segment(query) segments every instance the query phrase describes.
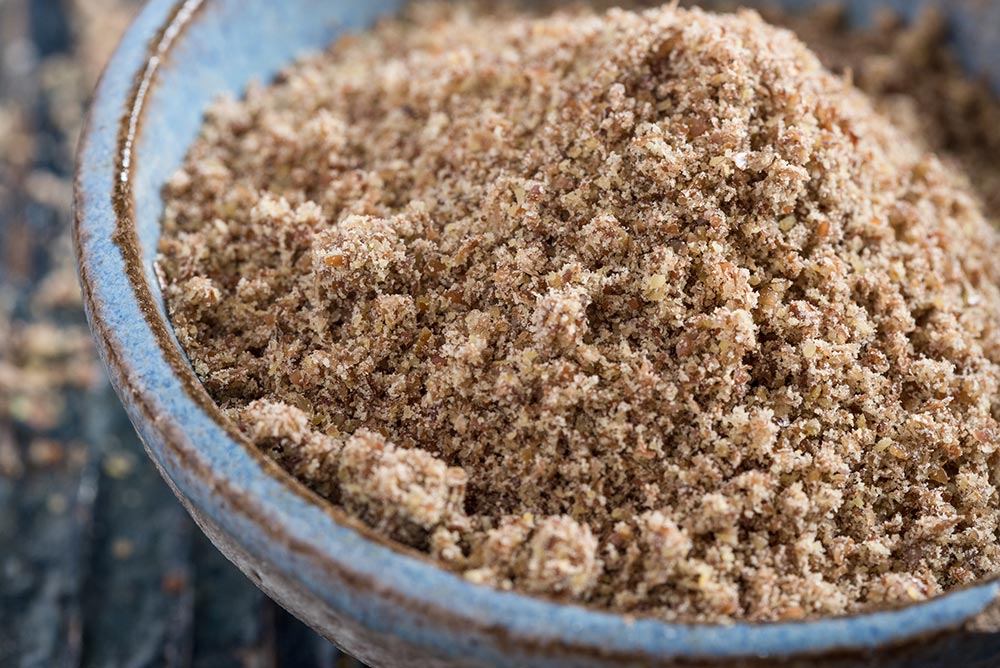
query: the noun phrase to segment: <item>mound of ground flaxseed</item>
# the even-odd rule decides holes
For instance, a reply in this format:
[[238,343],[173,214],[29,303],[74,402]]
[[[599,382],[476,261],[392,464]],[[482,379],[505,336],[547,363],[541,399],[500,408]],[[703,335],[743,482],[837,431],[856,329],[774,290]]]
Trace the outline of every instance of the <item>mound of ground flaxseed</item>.
[[1000,367],[1000,244],[966,178],[892,125],[847,80],[829,73],[791,33],[768,26],[754,13],[723,15],[666,7],[643,12],[571,10],[546,17],[427,4],[290,68],[275,84],[214,108],[185,165],[168,186],[161,268],[175,332],[207,388],[252,440],[312,488],[387,535],[424,551],[474,581],[675,620],[792,619],[922,599],[1000,569],[996,487]]

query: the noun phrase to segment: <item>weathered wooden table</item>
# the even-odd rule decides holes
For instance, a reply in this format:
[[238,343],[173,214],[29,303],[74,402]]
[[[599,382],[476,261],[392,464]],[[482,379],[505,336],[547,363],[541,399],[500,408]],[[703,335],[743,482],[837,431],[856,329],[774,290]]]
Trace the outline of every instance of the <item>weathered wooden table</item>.
[[149,463],[95,358],[79,302],[69,240],[72,159],[83,108],[97,72],[138,3],[134,0],[0,0],[0,666],[55,668],[75,666],[113,667],[358,666],[262,595],[205,540]]

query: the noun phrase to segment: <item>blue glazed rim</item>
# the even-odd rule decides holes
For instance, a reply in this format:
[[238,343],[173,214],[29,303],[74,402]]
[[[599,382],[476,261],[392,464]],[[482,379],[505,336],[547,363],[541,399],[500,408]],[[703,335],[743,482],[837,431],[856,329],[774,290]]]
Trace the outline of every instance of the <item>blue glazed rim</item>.
[[[127,32],[100,82],[80,148],[76,186],[75,239],[88,317],[113,382],[151,457],[179,494],[258,559],[294,576],[302,587],[338,614],[352,618],[368,628],[444,655],[469,655],[508,666],[501,644],[552,659],[539,665],[566,665],[569,656],[662,663],[674,660],[713,661],[852,654],[905,645],[956,629],[984,611],[999,597],[1000,583],[996,579],[947,593],[931,600],[901,608],[816,621],[725,625],[671,624],[649,618],[628,617],[473,585],[411,550],[389,543],[313,494],[249,444],[222,416],[185,362],[151,287],[151,269],[143,259],[133,220],[137,206],[132,194],[132,155],[141,137],[148,93],[156,86],[158,73],[191,21],[197,21],[207,6],[228,0],[152,0]],[[319,21],[308,33],[311,47],[325,44],[333,33]],[[276,52],[259,72],[274,72],[294,54]],[[356,589],[330,587],[331,580],[352,582],[371,595],[359,596]]]

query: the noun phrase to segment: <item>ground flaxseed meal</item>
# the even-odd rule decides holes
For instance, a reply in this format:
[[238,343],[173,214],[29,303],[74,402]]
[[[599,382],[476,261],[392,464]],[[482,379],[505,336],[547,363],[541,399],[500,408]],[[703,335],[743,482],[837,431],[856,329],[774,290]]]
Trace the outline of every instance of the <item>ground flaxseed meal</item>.
[[473,581],[664,618],[702,621],[797,619],[922,599],[999,570],[997,472],[1000,358],[1000,241],[966,175],[926,149],[935,141],[898,128],[843,76],[831,74],[799,40],[748,12],[720,15],[668,6],[640,12],[569,9],[542,18],[513,10],[418,3],[407,14],[292,67],[272,86],[215,106],[184,167],[168,184],[160,266],[174,329],[207,389],[253,441],[318,492],[385,534],[424,551]]

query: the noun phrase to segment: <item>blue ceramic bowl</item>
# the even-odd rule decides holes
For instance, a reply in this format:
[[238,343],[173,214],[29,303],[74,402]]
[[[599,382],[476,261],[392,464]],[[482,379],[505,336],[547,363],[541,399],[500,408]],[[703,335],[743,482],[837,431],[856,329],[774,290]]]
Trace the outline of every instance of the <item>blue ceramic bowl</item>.
[[[436,567],[422,555],[389,543],[322,501],[251,447],[223,418],[190,369],[169,327],[152,265],[160,232],[161,186],[180,162],[199,128],[205,106],[222,92],[238,95],[251,80],[267,80],[302,51],[323,47],[342,31],[362,28],[398,7],[398,0],[152,0],[125,36],[100,83],[80,150],[76,189],[76,243],[88,315],[111,378],[151,458],[189,511],[215,544],[265,592],[342,648],[375,666],[474,666],[539,667],[808,665],[813,666],[1000,666],[1000,583],[992,581],[902,609],[809,622],[756,625],[680,625],[620,616],[477,586]],[[1000,84],[1000,4],[989,0],[941,1],[954,22],[956,39],[969,66]],[[859,21],[875,6],[891,5],[910,13],[924,2],[849,2]],[[797,8],[814,3],[800,0],[783,3]]]

